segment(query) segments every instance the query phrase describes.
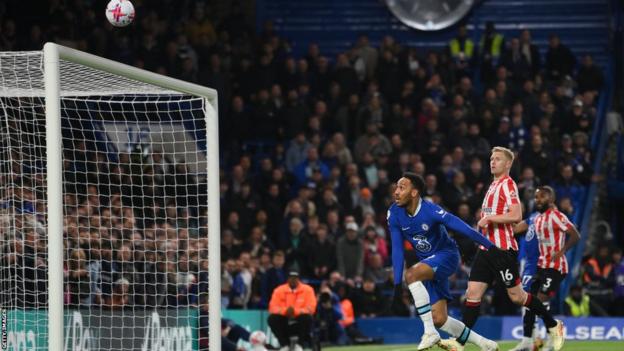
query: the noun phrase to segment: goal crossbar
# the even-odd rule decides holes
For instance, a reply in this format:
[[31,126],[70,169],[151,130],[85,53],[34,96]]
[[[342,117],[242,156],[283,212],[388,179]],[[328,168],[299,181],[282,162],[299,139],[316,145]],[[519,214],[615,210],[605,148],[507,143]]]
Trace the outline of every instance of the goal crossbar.
[[[48,212],[48,251],[49,267],[48,274],[49,284],[48,305],[49,351],[63,351],[64,333],[63,316],[63,188],[61,110],[61,86],[60,65],[62,60],[71,62],[176,92],[197,96],[206,99],[209,103],[205,105],[207,172],[219,172],[219,159],[217,103],[217,92],[213,89],[158,74],[66,47],[53,43],[45,43],[43,51],[45,96],[47,166]],[[214,350],[221,350],[220,314],[220,263],[219,240],[220,236],[219,207],[219,180],[217,175],[207,179],[207,195],[209,212],[208,221],[208,238],[211,248],[209,254],[209,297],[209,349]]]

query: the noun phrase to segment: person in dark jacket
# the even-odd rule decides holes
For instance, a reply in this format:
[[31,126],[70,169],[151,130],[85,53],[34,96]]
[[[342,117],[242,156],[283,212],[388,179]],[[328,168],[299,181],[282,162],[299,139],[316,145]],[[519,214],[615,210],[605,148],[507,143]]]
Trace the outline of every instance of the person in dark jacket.
[[546,54],[545,71],[546,69],[546,78],[555,82],[559,81],[567,76],[571,76],[576,64],[576,58],[568,47],[562,44],[558,35],[552,34],[549,40],[549,48]]
[[594,65],[592,56],[588,55],[584,55],[582,62],[582,66],[579,68],[577,76],[578,89],[579,93],[583,93],[587,91],[593,91],[597,92],[602,89],[604,82],[604,76],[601,69]]
[[328,236],[327,226],[325,224],[321,224],[316,231],[315,236],[306,246],[305,250],[305,254],[307,258],[307,267],[309,268],[314,279],[325,279],[328,277],[329,273],[333,271],[336,265],[336,249],[334,244]]
[[268,307],[268,304],[273,291],[276,287],[285,283],[287,279],[287,272],[284,266],[285,264],[285,256],[283,251],[278,250],[274,254],[272,260],[273,267],[269,269],[263,277],[261,283],[261,304],[264,308]]
[[359,318],[373,318],[381,315],[386,307],[386,302],[381,293],[377,288],[374,281],[367,277],[363,282],[361,287],[354,292],[354,303],[356,315]]

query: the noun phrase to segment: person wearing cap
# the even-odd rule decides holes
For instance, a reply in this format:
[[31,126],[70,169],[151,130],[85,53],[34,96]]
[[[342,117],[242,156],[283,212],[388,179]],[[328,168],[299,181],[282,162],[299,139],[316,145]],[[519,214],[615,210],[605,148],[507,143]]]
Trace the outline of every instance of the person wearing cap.
[[583,102],[579,97],[573,100],[571,108],[567,115],[567,117],[561,127],[562,132],[572,135],[576,131],[580,129],[580,124],[581,120],[587,117],[587,115],[583,108],[584,106]]
[[349,281],[352,281],[363,276],[364,268],[364,247],[358,236],[358,225],[354,221],[346,223],[345,227],[346,231],[345,235],[338,240],[336,247],[336,253],[338,269],[338,272]]
[[302,350],[301,344],[310,343],[313,324],[313,316],[316,310],[317,302],[314,290],[311,286],[301,282],[297,271],[290,271],[288,275],[288,279],[286,283],[279,286],[274,290],[269,305],[269,312],[268,323],[273,333],[277,338],[281,346],[284,350],[288,349],[291,337],[299,337],[295,346],[295,350]]

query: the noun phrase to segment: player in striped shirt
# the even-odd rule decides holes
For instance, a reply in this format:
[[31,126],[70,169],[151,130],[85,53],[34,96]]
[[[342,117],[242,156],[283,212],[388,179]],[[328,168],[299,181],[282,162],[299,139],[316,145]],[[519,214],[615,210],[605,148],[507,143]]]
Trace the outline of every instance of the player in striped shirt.
[[[555,192],[550,186],[542,186],[537,189],[535,196],[535,205],[539,215],[533,219],[533,224],[539,244],[539,258],[537,262],[538,268],[531,285],[531,293],[536,294],[538,298],[548,310],[550,300],[556,293],[561,283],[568,271],[568,265],[565,253],[579,241],[580,235],[576,228],[563,213],[558,210],[555,205]],[[525,313],[523,320],[524,334],[523,340],[512,350],[517,351],[533,351],[532,332],[536,317],[534,313],[530,310]],[[520,230],[529,226],[525,222],[521,222],[515,230]],[[552,347],[552,340],[548,340],[547,347]],[[571,237],[566,242],[566,233]]]
[[[483,235],[505,252],[505,255],[494,257],[482,248],[477,253],[473,262],[469,278],[463,320],[464,324],[470,329],[474,326],[479,316],[481,299],[490,285],[495,281],[505,286],[511,301],[518,305],[527,307],[543,319],[553,342],[553,350],[560,350],[564,342],[563,329],[563,323],[554,319],[550,313],[539,300],[523,290],[520,280],[518,262],[518,246],[513,233],[513,225],[522,220],[522,211],[516,184],[509,175],[514,159],[513,151],[503,147],[493,147],[490,159],[490,168],[494,179],[485,196],[482,206],[481,218],[478,223]],[[463,348],[458,345],[457,341],[463,346],[462,340],[442,340],[439,345],[449,350],[458,350]]]

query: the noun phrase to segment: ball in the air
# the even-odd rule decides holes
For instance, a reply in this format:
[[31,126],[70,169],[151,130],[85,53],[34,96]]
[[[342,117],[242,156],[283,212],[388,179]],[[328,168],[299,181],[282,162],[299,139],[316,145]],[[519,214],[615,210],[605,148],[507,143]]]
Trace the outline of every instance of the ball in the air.
[[135,10],[133,4],[128,0],[111,0],[108,4],[106,8],[106,16],[108,20],[113,26],[118,27],[124,27],[130,24],[133,20],[135,16]]

